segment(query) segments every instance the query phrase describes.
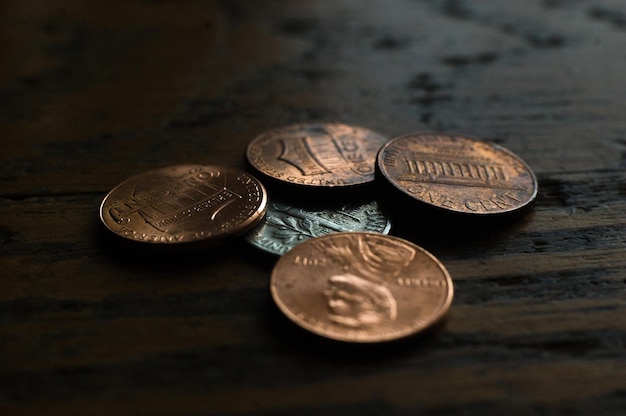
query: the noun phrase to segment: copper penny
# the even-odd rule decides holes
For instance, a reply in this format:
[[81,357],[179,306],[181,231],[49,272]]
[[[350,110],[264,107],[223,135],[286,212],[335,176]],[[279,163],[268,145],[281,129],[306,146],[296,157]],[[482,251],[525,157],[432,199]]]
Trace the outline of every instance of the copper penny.
[[450,307],[453,296],[452,280],[444,266],[432,255],[419,246],[399,238],[376,233],[351,232],[331,234],[308,240],[296,246],[280,258],[273,270],[271,278],[271,293],[280,310],[291,320],[305,329],[323,337],[346,342],[369,343],[394,340],[414,334],[432,325],[443,317]]
[[261,134],[248,144],[246,155],[249,163],[262,174],[282,182],[311,187],[344,187],[367,183],[374,180],[376,155],[381,146],[387,141],[386,137],[365,128],[340,124],[298,124],[275,129]]
[[183,165],[166,167],[146,172],[130,178],[115,187],[104,199],[100,208],[100,217],[105,226],[115,234],[131,240],[164,245],[206,241],[217,242],[226,237],[243,233],[255,226],[262,218],[266,210],[267,194],[262,184],[250,174],[236,169],[218,166]]
[[432,133],[417,133],[399,137],[391,140],[381,148],[377,158],[377,165],[384,178],[397,189],[423,203],[448,211],[467,214],[485,215],[504,214],[520,210],[528,205],[535,199],[537,192],[537,181],[531,169],[517,156],[510,151],[498,145],[486,143],[474,138],[454,134]]

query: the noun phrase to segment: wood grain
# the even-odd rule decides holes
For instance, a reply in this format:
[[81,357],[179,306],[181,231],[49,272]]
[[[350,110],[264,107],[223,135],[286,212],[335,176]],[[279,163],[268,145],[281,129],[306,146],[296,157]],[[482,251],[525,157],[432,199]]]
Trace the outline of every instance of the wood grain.
[[[626,407],[626,65],[626,4],[619,0],[537,0],[498,2],[485,0],[259,1],[112,1],[106,2],[11,0],[0,4],[0,410],[3,415],[218,414],[397,414],[622,415]],[[312,121],[354,123],[392,136],[422,130],[456,131],[501,144],[522,157],[538,176],[539,192],[534,209],[527,216],[506,224],[458,228],[417,215],[400,218],[391,231],[426,247],[448,267],[455,284],[455,298],[447,322],[427,334],[399,343],[364,348],[322,341],[295,328],[274,308],[267,285],[274,260],[239,241],[202,253],[171,255],[139,253],[117,245],[98,222],[97,209],[106,192],[129,176],[164,165],[206,163],[245,168],[244,147],[262,131],[292,123]]]

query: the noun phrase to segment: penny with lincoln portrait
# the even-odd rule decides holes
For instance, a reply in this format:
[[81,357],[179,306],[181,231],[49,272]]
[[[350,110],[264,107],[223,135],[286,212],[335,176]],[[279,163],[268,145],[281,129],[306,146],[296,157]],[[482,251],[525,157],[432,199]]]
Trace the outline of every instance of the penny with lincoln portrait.
[[307,240],[296,246],[281,257],[272,271],[270,288],[272,296],[279,309],[292,321],[301,327],[320,336],[344,342],[371,343],[395,340],[415,334],[431,326],[443,318],[450,307],[453,296],[453,287],[451,278],[445,267],[431,254],[419,246],[397,237],[375,233],[361,232],[345,232],[327,235]]
[[512,152],[498,145],[484,142],[474,138],[455,134],[435,133],[416,133],[395,138],[386,143],[380,150],[377,157],[377,167],[383,178],[397,190],[428,206],[435,207],[445,211],[487,217],[518,212],[533,202],[537,194],[537,181],[533,173],[526,163]]
[[115,234],[128,240],[165,246],[184,246],[193,243],[211,244],[221,242],[227,237],[242,234],[254,227],[262,218],[266,211],[267,194],[262,184],[250,174],[234,168],[210,165],[176,165],[149,171],[132,177],[119,184],[104,199],[100,208],[100,217],[105,226]]
[[277,181],[310,188],[343,188],[373,182],[375,174],[376,153],[389,138],[365,128],[338,123],[310,123],[291,125],[270,130],[261,134],[249,143],[246,152],[246,157],[253,168],[263,175]]

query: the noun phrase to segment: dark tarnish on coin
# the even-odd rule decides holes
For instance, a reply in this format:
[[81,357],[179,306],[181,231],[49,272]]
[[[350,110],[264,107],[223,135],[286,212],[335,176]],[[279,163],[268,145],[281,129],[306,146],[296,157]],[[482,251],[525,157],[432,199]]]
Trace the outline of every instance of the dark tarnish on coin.
[[535,199],[537,192],[537,181],[530,168],[517,156],[508,150],[498,145],[485,143],[473,138],[452,134],[428,133],[419,133],[402,136],[391,140],[382,147],[377,157],[377,165],[384,178],[395,188],[423,203],[445,210],[458,213],[481,215],[493,215],[510,213],[518,211],[529,205]]
[[291,320],[305,329],[323,337],[346,342],[369,343],[395,340],[414,334],[432,325],[441,319],[449,309],[453,296],[452,280],[444,266],[432,255],[417,245],[399,238],[375,233],[360,233],[336,233],[308,240],[296,246],[280,258],[273,270],[271,278],[271,293],[280,310]]
[[240,170],[218,166],[183,165],[166,167],[141,174],[130,178],[115,187],[104,199],[100,208],[100,217],[107,228],[116,234],[131,240],[164,245],[197,242],[218,242],[227,237],[243,233],[255,226],[262,218],[266,210],[267,194],[261,183],[254,177]]
[[387,141],[386,137],[365,128],[340,124],[298,124],[275,129],[259,135],[248,145],[246,155],[250,164],[262,174],[279,181],[311,187],[344,187],[368,183],[374,181],[376,155],[380,147]]
[[387,234],[391,228],[391,224],[376,201],[368,201],[367,203],[351,202],[340,204],[325,204],[324,208],[303,207],[297,204],[288,204],[282,201],[270,199],[265,217],[251,232],[246,235],[246,240],[256,247],[271,253],[281,255],[285,253],[296,245],[308,239],[332,233],[355,231],[366,231]]

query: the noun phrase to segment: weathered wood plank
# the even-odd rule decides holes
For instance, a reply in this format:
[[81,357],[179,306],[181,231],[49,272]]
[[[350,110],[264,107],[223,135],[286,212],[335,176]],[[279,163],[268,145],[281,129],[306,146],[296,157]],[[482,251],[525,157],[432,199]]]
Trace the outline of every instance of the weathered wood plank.
[[[92,2],[65,0],[58,2],[5,1],[0,8],[0,264],[0,413],[5,414],[450,414],[622,415],[626,405],[626,114],[624,43],[626,39],[626,5],[620,0],[542,0],[497,2],[486,0],[354,1]],[[239,241],[203,253],[170,255],[141,253],[118,247],[97,221],[98,204],[109,189],[129,176],[159,166],[180,163],[218,163],[244,168],[245,145],[261,131],[289,123],[320,120],[359,124],[392,136],[418,130],[450,130],[481,137],[508,147],[522,157],[538,175],[539,190],[534,211],[514,222],[488,226],[457,227],[428,217],[399,218],[392,233],[411,239],[437,255],[450,271],[455,283],[455,302],[445,323],[428,334],[399,343],[362,348],[322,341],[293,327],[274,307],[267,287],[274,260]]]

